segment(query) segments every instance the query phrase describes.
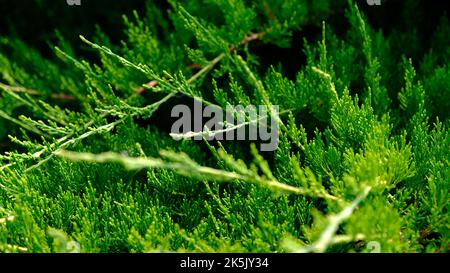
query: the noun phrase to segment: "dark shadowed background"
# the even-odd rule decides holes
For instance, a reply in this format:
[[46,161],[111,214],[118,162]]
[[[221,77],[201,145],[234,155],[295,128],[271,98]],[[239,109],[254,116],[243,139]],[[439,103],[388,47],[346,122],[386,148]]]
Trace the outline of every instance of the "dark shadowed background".
[[[0,0],[0,36],[17,36],[36,48],[46,55],[52,54],[47,42],[55,40],[55,29],[59,30],[64,37],[71,42],[78,43],[78,35],[82,34],[88,37],[94,34],[97,25],[110,36],[113,42],[118,42],[123,36],[123,25],[122,14],[130,14],[134,10],[144,14],[146,0],[81,0],[81,6],[69,6],[66,0]],[[410,28],[416,28],[421,37],[422,48],[428,48],[429,35],[435,28],[441,17],[447,14],[450,9],[450,0],[381,0],[381,6],[369,6],[366,0],[357,0],[358,5],[368,17],[372,26],[381,28],[385,33],[393,30],[404,31]],[[337,1],[342,8],[331,9],[328,17],[338,34],[341,27],[344,32],[347,24],[344,14],[345,0]],[[320,33],[320,26],[307,26],[302,30],[301,37],[310,37]],[[294,47],[287,50],[278,49],[277,54],[266,54],[278,59],[286,55],[286,61],[299,46],[295,47],[295,40]],[[169,7],[168,1],[154,1],[163,7]],[[272,52],[275,48],[266,48]],[[421,51],[415,53],[420,55]]]

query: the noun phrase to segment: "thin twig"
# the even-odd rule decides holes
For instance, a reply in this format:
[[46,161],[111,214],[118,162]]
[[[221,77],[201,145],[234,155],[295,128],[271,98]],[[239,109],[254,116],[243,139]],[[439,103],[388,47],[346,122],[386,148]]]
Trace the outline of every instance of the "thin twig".
[[40,92],[36,90],[27,88],[20,86],[12,86],[1,83],[0,84],[0,88],[8,90],[12,92],[19,93],[23,93],[35,96],[48,96],[53,99],[64,100],[74,100],[77,99],[73,96],[67,94],[61,93],[53,93],[49,95]]
[[327,81],[330,90],[334,96],[336,100],[336,102],[339,102],[339,97],[332,79],[331,75],[324,71],[314,66],[313,65],[312,70]]
[[[326,251],[329,246],[343,241],[347,241],[350,237],[336,237],[336,233],[341,223],[350,218],[356,208],[358,207],[359,203],[367,197],[372,187],[368,186],[362,190],[361,194],[356,197],[350,204],[337,214],[332,215],[328,216],[328,225],[321,234],[318,240],[311,245],[297,248],[293,252],[303,253],[308,252],[315,252],[322,253]],[[355,240],[362,238],[360,234]]]
[[6,244],[4,245],[7,250],[14,251],[24,252],[28,252],[28,249],[24,247],[8,244]]

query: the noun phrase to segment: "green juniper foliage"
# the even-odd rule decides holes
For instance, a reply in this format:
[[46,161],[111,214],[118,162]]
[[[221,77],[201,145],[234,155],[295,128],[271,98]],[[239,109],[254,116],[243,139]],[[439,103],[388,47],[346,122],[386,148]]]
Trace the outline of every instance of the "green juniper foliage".
[[[377,249],[383,252],[447,252],[450,244],[449,220],[450,152],[449,118],[450,100],[450,23],[446,15],[440,18],[425,46],[419,42],[423,37],[419,27],[386,31],[371,25],[361,6],[371,12],[366,2],[320,0],[264,1],[225,0],[215,1],[174,1],[161,6],[146,0],[144,8],[123,16],[121,39],[111,37],[98,25],[94,34],[75,40],[71,31],[58,31],[48,41],[53,54],[44,54],[13,33],[0,38],[0,252],[150,252],[173,251],[216,252],[369,252]],[[204,104],[225,108],[229,105],[279,105],[279,147],[273,152],[258,152],[258,142],[174,140],[166,126],[171,123],[170,108],[180,101],[189,101],[199,97]],[[408,1],[402,13],[403,24],[413,26],[419,1]],[[281,55],[295,52],[298,59],[283,60]]]

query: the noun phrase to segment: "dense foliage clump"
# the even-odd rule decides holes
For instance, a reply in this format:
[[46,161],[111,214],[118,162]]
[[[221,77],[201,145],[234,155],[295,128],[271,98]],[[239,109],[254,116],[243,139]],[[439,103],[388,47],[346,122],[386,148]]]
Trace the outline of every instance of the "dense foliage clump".
[[[369,20],[375,11],[391,7],[367,6],[366,1],[290,0],[170,1],[161,6],[146,0],[141,8],[122,17],[123,32],[118,36],[97,26],[94,33],[74,39],[74,32],[83,33],[83,25],[75,31],[61,29],[48,36],[44,47],[39,37],[22,37],[21,25],[0,37],[0,248],[2,252],[136,252],[171,251],[223,252],[445,252],[449,250],[450,122],[450,24],[446,13],[427,25],[415,14],[422,11],[420,1],[406,1],[397,20],[383,26],[377,18]],[[225,109],[229,105],[279,105],[279,147],[273,152],[259,152],[257,141],[213,141],[175,140],[170,134],[172,106],[181,103],[191,105],[194,98]]]

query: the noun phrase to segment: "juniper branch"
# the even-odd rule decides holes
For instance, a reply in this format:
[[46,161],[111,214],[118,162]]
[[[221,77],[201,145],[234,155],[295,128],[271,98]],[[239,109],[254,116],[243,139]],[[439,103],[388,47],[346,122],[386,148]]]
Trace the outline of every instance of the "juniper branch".
[[330,90],[334,96],[337,103],[338,101],[339,103],[339,97],[332,79],[331,75],[318,68],[314,66],[313,65],[312,70],[324,79],[325,79],[328,85]]
[[9,244],[5,244],[4,246],[7,250],[12,251],[18,251],[23,253],[28,252],[28,249],[25,247],[18,246]]
[[[55,153],[61,157],[76,161],[82,161],[98,163],[104,163],[108,162],[122,164],[127,170],[137,170],[145,168],[155,169],[165,169],[172,170],[184,176],[198,178],[202,179],[206,178],[218,181],[224,181],[239,180],[267,187],[269,189],[299,195],[309,195],[313,197],[318,197],[305,189],[292,186],[280,182],[275,179],[270,179],[253,174],[248,171],[244,171],[241,173],[232,172],[199,165],[184,154],[176,154],[166,151],[160,151],[163,157],[171,159],[172,161],[165,161],[158,158],[144,157],[130,157],[123,155],[109,152],[98,154],[73,152],[60,150]],[[332,200],[339,201],[337,197],[328,194],[320,197]],[[172,160],[177,160],[176,163]]]
[[[223,59],[226,55],[225,53],[221,53],[207,64],[203,67],[186,82],[191,83],[197,79],[210,70]],[[244,37],[242,41],[236,46],[232,45],[230,45],[228,49],[228,53],[234,52],[235,51],[241,46],[246,45],[251,42],[262,38],[265,34],[265,32],[261,32],[259,33],[252,33]],[[158,83],[158,81],[154,80],[151,81],[142,87],[146,88],[151,87],[155,87]],[[141,87],[136,92],[139,96],[145,90]]]
[[[338,214],[334,214],[327,216],[328,224],[321,234],[318,240],[310,245],[303,247],[299,247],[296,249],[290,249],[294,252],[300,253],[313,252],[317,252],[321,253],[325,252],[328,247],[334,244],[344,242],[350,239],[363,238],[364,235],[359,235],[355,238],[346,236],[347,237],[336,237],[335,233],[336,233],[340,225],[349,218],[350,218],[354,211],[358,206],[360,202],[366,198],[371,190],[371,186],[366,186],[362,191],[353,201],[340,212]],[[288,244],[288,242],[284,242],[284,244]]]
[[8,222],[12,221],[16,218],[13,216],[9,216],[5,218],[0,218],[0,224],[4,224]]
[[[85,42],[94,48],[98,49],[107,54],[116,58],[123,64],[127,66],[132,67],[146,74],[154,75],[149,69],[144,66],[140,65],[136,65],[124,58],[113,53],[109,48],[105,47],[98,46],[98,45],[89,41],[82,36],[80,36],[81,40]],[[65,149],[70,145],[90,136],[99,131],[97,130],[89,131],[76,138],[71,139],[77,132],[74,130],[65,136],[57,140],[56,143],[52,143],[49,147],[53,149],[58,146],[61,149]],[[189,84],[193,82],[202,75],[206,73],[218,63],[225,55],[221,54],[213,60],[206,66],[189,79],[187,81]],[[54,156],[53,152],[43,160],[32,166],[26,169],[27,172],[36,168],[40,166],[49,160]],[[47,146],[38,152],[34,153],[32,157],[37,159],[38,158],[49,150]],[[163,102],[176,95],[176,92],[172,92],[157,104],[159,106]],[[90,120],[84,127],[83,131],[87,131],[94,123],[94,120]],[[15,163],[10,163],[0,167],[0,171],[1,170],[11,167],[15,165]],[[126,118],[124,118],[109,124],[113,126],[120,124]],[[100,118],[104,118],[109,114],[106,112],[99,116]],[[151,108],[151,105],[141,109]]]
[[38,135],[44,135],[44,132],[32,126],[25,124],[19,120],[12,117],[6,113],[4,111],[0,110],[0,117],[1,117],[14,123]]
[[[135,116],[139,113],[137,111],[127,116],[123,117],[115,121],[99,127],[97,128],[92,128],[88,127],[89,131],[86,132],[75,138],[70,139],[59,145],[57,149],[51,152],[52,153],[43,160],[36,164],[26,169],[26,172],[30,171],[40,166],[49,160],[60,150],[65,149],[71,145],[91,136],[98,133],[108,132],[114,129],[118,125],[124,122],[127,118]],[[173,93],[169,94],[159,101],[153,104],[146,106],[143,110],[149,111],[153,111],[157,109],[160,105],[172,97]],[[46,151],[42,150],[40,152],[33,154],[33,158],[38,158]],[[103,114],[106,115],[107,113]]]

